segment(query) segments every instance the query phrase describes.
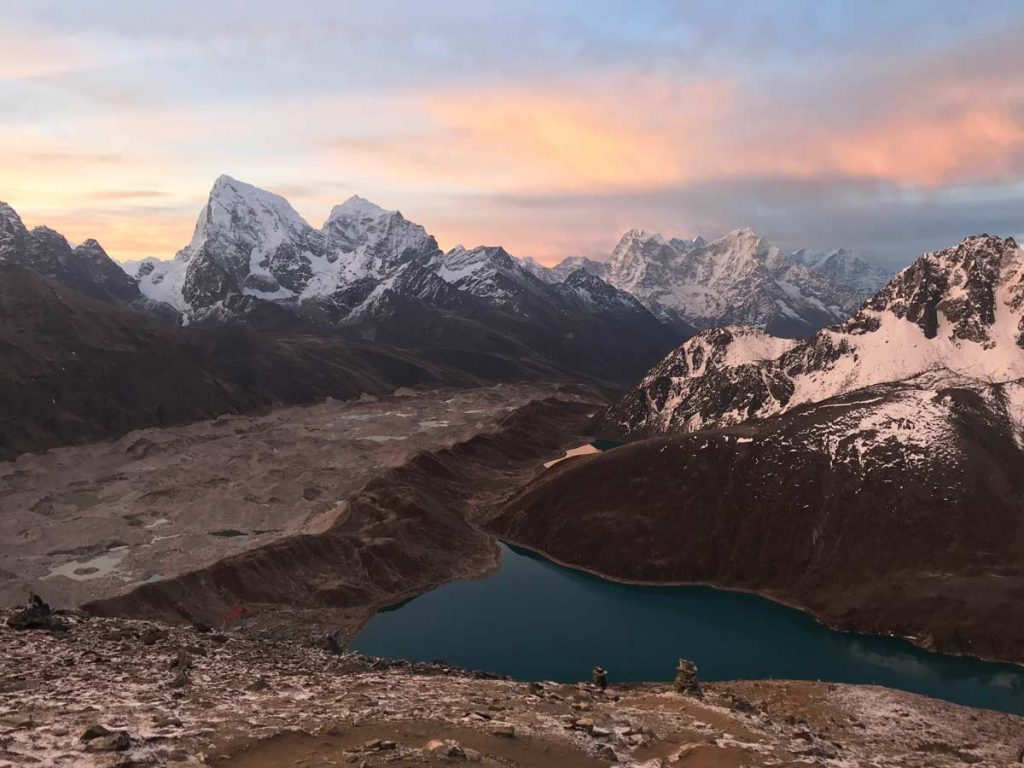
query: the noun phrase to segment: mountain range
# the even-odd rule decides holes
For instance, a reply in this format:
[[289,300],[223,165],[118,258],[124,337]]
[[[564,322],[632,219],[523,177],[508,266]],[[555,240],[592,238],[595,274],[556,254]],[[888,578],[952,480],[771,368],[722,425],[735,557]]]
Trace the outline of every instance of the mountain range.
[[830,624],[848,629],[904,635],[929,648],[1024,661],[1024,517],[1024,302],[1024,254],[1015,241],[980,234],[948,249],[923,255],[868,300],[857,314],[802,341],[773,337],[756,328],[733,326],[702,332],[673,351],[602,417],[596,433],[629,443],[605,452],[559,463],[495,512],[491,529],[508,540],[539,549],[561,561],[621,579],[662,582],[707,582],[757,591],[806,608]]
[[1017,381],[1024,378],[1024,256],[1012,238],[970,237],[956,247],[922,256],[870,299],[856,315],[803,341],[777,339],[753,328],[731,327],[709,330],[687,341],[652,370],[608,415],[610,425],[628,435],[698,430],[786,412],[806,403],[819,402],[876,384],[913,380],[919,377],[960,379],[1006,390],[992,401],[1006,404],[1006,418],[1019,418],[1011,411],[1024,401],[1024,392],[1017,394]]
[[826,254],[801,251],[785,253],[748,228],[736,230],[710,242],[698,237],[693,239],[665,238],[658,234],[633,229],[625,234],[605,262],[573,256],[549,269],[532,260],[527,266],[544,281],[556,282],[580,268],[633,295],[663,321],[685,332],[735,324],[754,326],[778,337],[802,338],[827,325],[843,321],[859,309],[861,303],[887,282],[889,274],[844,248]]
[[319,230],[308,224],[283,197],[223,175],[217,179],[198,218],[191,241],[172,260],[144,259],[127,275],[93,239],[73,248],[61,234],[42,226],[28,231],[10,205],[0,208],[0,261],[22,265],[87,295],[151,315],[163,323],[188,325],[241,324],[266,331],[328,333],[410,349],[427,349],[443,363],[453,355],[532,359],[558,370],[619,385],[630,383],[668,350],[700,328],[740,319],[783,335],[805,335],[852,312],[878,279],[877,270],[847,251],[811,256],[802,252],[785,255],[749,230],[739,230],[712,242],[663,238],[634,231],[627,233],[606,262],[569,258],[553,269],[509,255],[502,247],[455,248],[445,253],[423,227],[356,195],[334,208]]

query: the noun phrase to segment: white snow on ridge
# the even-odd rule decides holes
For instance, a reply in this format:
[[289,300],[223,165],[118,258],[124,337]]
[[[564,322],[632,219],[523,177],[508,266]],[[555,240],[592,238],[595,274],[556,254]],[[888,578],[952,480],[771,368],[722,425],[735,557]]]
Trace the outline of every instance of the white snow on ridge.
[[143,295],[152,300],[169,304],[179,311],[184,313],[189,307],[183,296],[182,291],[187,268],[187,262],[182,260],[173,260],[165,261],[154,259],[142,261],[144,263],[153,263],[155,268],[147,275],[137,274],[138,285]]
[[[802,252],[786,254],[749,228],[741,228],[708,243],[701,238],[667,240],[660,235],[632,229],[623,236],[600,272],[610,284],[637,297],[649,310],[666,319],[682,317],[698,327],[716,327],[728,322],[766,326],[774,322],[789,322],[794,328],[822,326],[823,321],[839,322],[854,312],[862,301],[883,285],[887,276],[860,257],[842,249],[826,255]],[[564,275],[568,260],[547,272]]]
[[[208,238],[216,234],[225,234],[247,242],[252,248],[251,260],[254,264],[261,258],[271,254],[282,243],[311,228],[284,197],[236,180],[226,175],[221,175],[215,182],[207,204],[200,213],[192,239],[188,247],[181,252],[186,259],[201,248]],[[239,226],[240,221],[245,222],[245,226]]]
[[[1024,333],[1024,253],[1011,241],[979,235],[945,251],[925,255],[901,273],[850,321],[825,329],[803,342],[775,339],[757,330],[733,327],[705,331],[687,342],[650,372],[628,398],[626,430],[690,431],[766,417],[877,385],[927,377],[958,382],[945,386],[965,387],[983,393],[1006,384],[1007,400],[1019,394],[1019,382],[1024,380],[1024,351],[1019,341]],[[1024,421],[1024,403],[1012,402],[1013,409]]]

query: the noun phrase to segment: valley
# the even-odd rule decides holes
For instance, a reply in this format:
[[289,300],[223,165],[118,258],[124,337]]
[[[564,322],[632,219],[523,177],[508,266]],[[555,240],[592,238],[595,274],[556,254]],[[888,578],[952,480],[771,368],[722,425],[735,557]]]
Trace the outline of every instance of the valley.
[[358,400],[276,409],[265,415],[223,417],[186,426],[136,430],[113,442],[58,449],[40,455],[22,454],[17,460],[0,464],[0,575],[0,604],[21,604],[33,592],[57,607],[76,607],[86,602],[119,596],[143,584],[170,579],[289,537],[321,534],[349,512],[348,498],[372,480],[421,453],[440,450],[492,430],[510,412],[555,390],[538,386],[510,384],[478,389],[403,390],[381,398],[366,394]]

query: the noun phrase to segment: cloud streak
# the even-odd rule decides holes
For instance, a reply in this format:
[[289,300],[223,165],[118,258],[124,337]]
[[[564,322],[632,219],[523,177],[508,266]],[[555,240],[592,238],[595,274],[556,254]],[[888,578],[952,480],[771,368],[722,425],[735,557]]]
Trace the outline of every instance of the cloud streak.
[[607,252],[622,229],[637,226],[690,236],[753,224],[781,241],[824,247],[855,245],[888,260],[903,258],[906,247],[933,241],[923,226],[954,239],[982,224],[1010,235],[1024,228],[1012,214],[1024,182],[1024,24],[1024,8],[995,0],[979,0],[968,13],[953,2],[856,3],[839,0],[808,3],[675,3],[651,1],[542,4],[523,0],[486,4],[447,0],[445,15],[416,3],[391,2],[385,13],[316,2],[306,12],[259,0],[236,6],[186,0],[175,6],[97,0],[81,4],[12,0],[8,23],[0,35],[0,194],[33,222],[64,226],[75,241],[94,235],[117,257],[169,256],[185,242],[211,181],[223,171],[284,194],[316,225],[335,202],[357,192],[422,222],[445,244],[487,242],[550,261],[570,254]]

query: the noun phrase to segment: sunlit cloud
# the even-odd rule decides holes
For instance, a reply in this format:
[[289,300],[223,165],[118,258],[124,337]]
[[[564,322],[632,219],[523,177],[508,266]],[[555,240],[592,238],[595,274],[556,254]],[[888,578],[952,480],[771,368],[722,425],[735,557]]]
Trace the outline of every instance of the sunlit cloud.
[[[619,233],[633,225],[685,236],[756,224],[772,237],[802,243],[829,237],[892,257],[923,238],[921,227],[964,234],[981,225],[1009,234],[1021,228],[1010,216],[1024,178],[1024,48],[1015,43],[1024,24],[1024,10],[991,20],[931,2],[885,12],[887,27],[839,2],[826,29],[808,27],[810,16],[765,13],[749,2],[750,17],[714,3],[672,4],[640,0],[627,12],[611,3],[527,7],[457,1],[458,14],[448,16],[403,3],[410,33],[377,14],[318,4],[311,20],[262,0],[246,15],[195,0],[177,7],[103,2],[69,6],[56,2],[15,0],[0,37],[0,194],[29,221],[59,227],[74,241],[96,236],[118,258],[169,257],[187,241],[213,179],[224,172],[287,196],[310,224],[319,225],[334,204],[357,192],[424,224],[443,245],[488,243],[549,261],[574,253],[607,254]],[[946,226],[926,213],[940,200]],[[980,199],[1002,219],[980,214]],[[894,205],[907,225],[889,218]]]

